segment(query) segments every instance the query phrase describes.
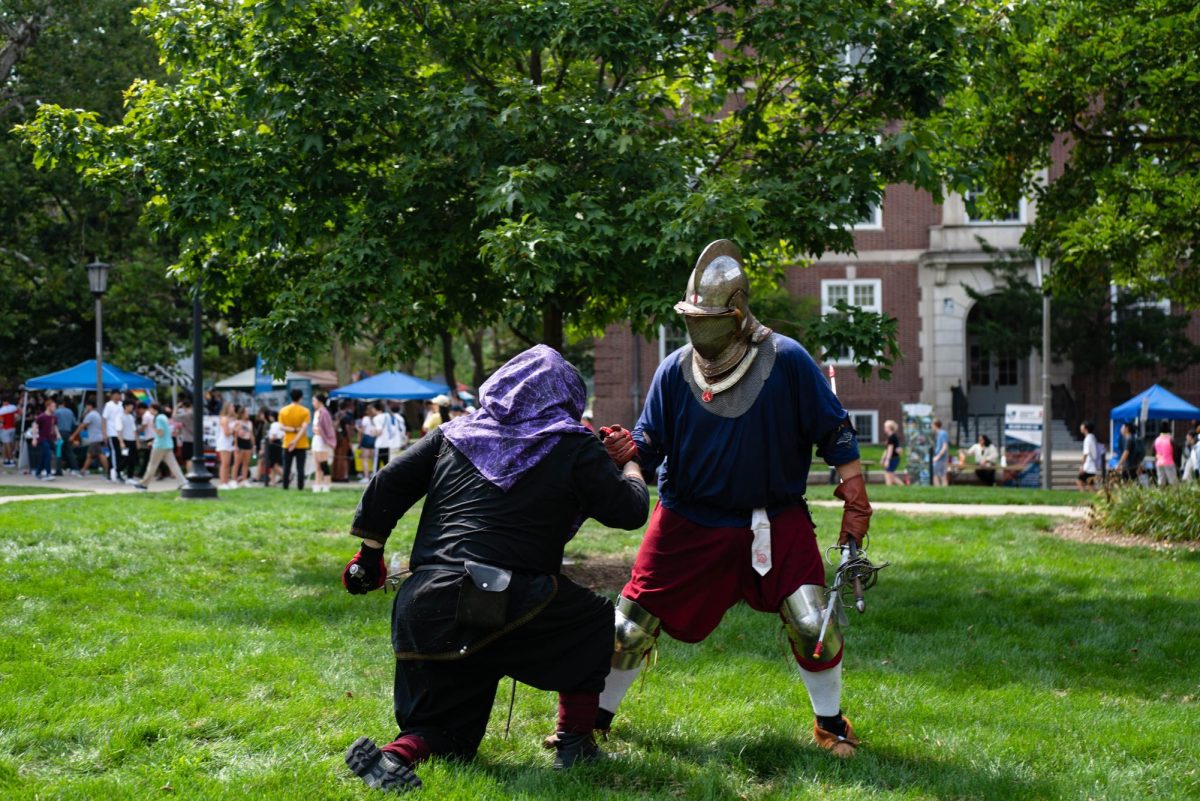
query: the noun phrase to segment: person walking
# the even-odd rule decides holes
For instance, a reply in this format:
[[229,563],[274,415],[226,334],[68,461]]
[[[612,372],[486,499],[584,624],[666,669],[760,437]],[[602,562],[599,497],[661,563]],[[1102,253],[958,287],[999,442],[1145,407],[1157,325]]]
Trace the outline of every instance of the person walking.
[[36,456],[33,467],[35,478],[47,481],[55,480],[53,465],[54,444],[58,436],[57,422],[55,416],[56,404],[51,398],[44,401],[43,411],[34,419],[33,436],[33,444]]
[[231,402],[226,402],[222,408],[219,419],[216,443],[216,449],[218,460],[218,489],[234,489],[238,487],[231,477],[233,462],[236,450],[236,406]]
[[297,388],[291,391],[291,402],[279,411],[279,420],[284,430],[283,451],[283,473],[282,486],[285,491],[289,488],[291,467],[295,464],[297,489],[303,492],[307,457],[310,444],[308,431],[311,418],[310,411],[299,403],[303,396],[303,392]]
[[127,474],[123,472],[120,460],[121,446],[122,416],[124,412],[122,401],[122,391],[114,390],[109,393],[109,400],[105,403],[101,412],[104,422],[104,426],[111,462],[109,480],[116,482],[123,482]]
[[114,460],[119,459],[123,473],[129,477],[127,481],[134,481],[137,474],[139,461],[138,450],[139,443],[138,430],[134,401],[129,396],[122,400],[123,413],[120,419],[121,425],[118,435],[121,445],[120,451],[111,455]]
[[903,486],[903,481],[895,474],[900,464],[902,450],[898,433],[898,424],[892,420],[886,420],[883,427],[886,434],[886,445],[884,453],[881,459],[881,465],[884,469],[885,485],[890,486]]
[[84,414],[78,425],[71,435],[71,439],[77,439],[86,445],[86,454],[81,469],[82,475],[87,475],[93,459],[100,462],[105,478],[109,475],[108,457],[104,453],[106,439],[105,424],[102,416],[96,409],[95,399],[86,399]]
[[933,486],[949,487],[949,477],[948,473],[949,461],[950,440],[948,432],[944,428],[941,419],[934,419],[932,424],[935,435],[934,450],[932,460],[932,470]]
[[334,420],[336,432],[336,440],[333,463],[333,480],[338,482],[353,481],[357,479],[357,473],[353,451],[353,440],[355,432],[355,417],[353,409],[354,401],[349,399],[343,399]]
[[171,474],[182,486],[185,480],[175,455],[170,421],[159,402],[152,402],[148,409],[152,416],[152,426],[155,435],[152,441],[146,469],[141,479],[133,485],[138,489],[147,490],[149,484],[155,480],[160,466],[165,463]]
[[1171,431],[1171,423],[1163,422],[1160,427],[1160,433],[1154,442],[1156,475],[1158,486],[1164,486],[1175,485],[1178,481]]
[[313,397],[314,415],[314,435],[311,448],[314,461],[314,479],[312,489],[313,493],[328,492],[331,486],[332,476],[331,461],[333,457],[333,447],[337,439],[333,419],[327,407],[327,395],[318,394]]
[[11,467],[16,465],[14,454],[16,442],[16,422],[18,407],[8,398],[0,399],[0,455],[4,466]]
[[1081,492],[1093,486],[1096,477],[1100,472],[1101,459],[1099,453],[1099,446],[1095,433],[1096,424],[1089,420],[1080,424],[1080,433],[1084,435],[1079,472],[1076,481],[1077,487]]
[[268,410],[270,422],[267,429],[267,469],[263,478],[264,486],[269,487],[280,483],[283,460],[283,442],[285,434],[282,424],[278,420],[275,412]]
[[1200,470],[1200,448],[1197,444],[1197,432],[1189,427],[1185,437],[1185,445],[1181,459],[1182,468],[1181,481],[1190,481]]
[[376,447],[378,438],[381,432],[374,421],[381,410],[376,402],[371,402],[367,407],[363,417],[359,423],[360,437],[359,455],[363,466],[363,476],[359,483],[368,483],[375,473],[377,464]]
[[55,413],[57,430],[60,438],[56,444],[58,464],[54,474],[59,477],[63,476],[65,472],[74,476],[81,476],[70,434],[77,428],[77,419],[75,413],[65,401],[61,398],[56,401]]
[[1137,423],[1123,422],[1120,430],[1121,438],[1121,452],[1116,467],[1123,481],[1140,481],[1145,453],[1145,444],[1139,433]]
[[232,480],[240,487],[249,487],[249,477],[251,456],[254,450],[253,431],[253,425],[249,415],[249,408],[239,405],[235,409],[236,420],[234,426],[236,452],[232,472]]
[[195,447],[194,438],[194,410],[190,398],[184,397],[180,401],[173,418],[178,431],[178,440],[181,462],[185,473],[191,472]]
[[412,576],[400,586],[393,603],[391,640],[395,673],[393,705],[399,735],[381,748],[366,736],[356,739],[345,756],[350,770],[373,788],[400,792],[422,786],[413,769],[430,756],[472,760],[484,735],[500,680],[505,676],[559,695],[554,767],[559,770],[603,757],[592,734],[613,644],[613,604],[560,574],[564,547],[588,516],[604,525],[627,530],[641,528],[647,517],[648,491],[635,461],[618,469],[595,437],[577,422],[587,396],[582,376],[559,353],[545,346],[537,346],[511,359],[479,388],[480,412],[441,427],[392,460],[366,487],[350,531],[362,544],[343,572],[342,583],[351,594],[364,594],[385,585],[384,547],[399,519],[423,496],[425,500],[409,560]]

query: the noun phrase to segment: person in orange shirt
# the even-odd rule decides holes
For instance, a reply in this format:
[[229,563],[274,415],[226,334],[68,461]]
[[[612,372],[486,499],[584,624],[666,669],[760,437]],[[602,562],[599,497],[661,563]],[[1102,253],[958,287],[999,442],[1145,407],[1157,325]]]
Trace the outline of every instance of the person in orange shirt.
[[311,418],[309,410],[299,403],[303,396],[303,392],[297,388],[291,391],[292,402],[281,409],[277,418],[284,429],[283,453],[283,482],[282,486],[285,491],[289,488],[291,467],[294,460],[296,466],[298,490],[303,491],[304,485],[306,457],[310,446],[308,431]]

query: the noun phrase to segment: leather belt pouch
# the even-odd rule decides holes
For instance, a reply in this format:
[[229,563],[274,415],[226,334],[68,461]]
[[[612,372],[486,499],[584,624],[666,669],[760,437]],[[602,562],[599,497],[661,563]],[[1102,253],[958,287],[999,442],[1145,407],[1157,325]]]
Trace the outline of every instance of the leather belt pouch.
[[512,571],[481,563],[468,561],[464,563],[465,573],[461,586],[456,613],[456,622],[461,625],[479,629],[498,629],[506,623]]

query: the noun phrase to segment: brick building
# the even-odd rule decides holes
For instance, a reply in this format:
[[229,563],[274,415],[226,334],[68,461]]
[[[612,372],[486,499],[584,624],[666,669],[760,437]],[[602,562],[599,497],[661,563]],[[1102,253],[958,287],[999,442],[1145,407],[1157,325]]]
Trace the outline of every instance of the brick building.
[[[806,268],[793,268],[786,279],[789,292],[820,298],[824,310],[832,307],[838,299],[897,318],[902,359],[895,364],[891,381],[860,381],[849,366],[839,372],[838,390],[864,441],[879,442],[884,419],[901,419],[901,403],[930,402],[953,436],[959,432],[950,424],[957,392],[965,399],[968,415],[963,435],[972,439],[974,431],[997,432],[1006,403],[1042,403],[1041,361],[1036,351],[1022,359],[998,359],[968,334],[967,320],[985,300],[974,302],[965,287],[985,295],[998,288],[989,266],[999,254],[1015,254],[1026,225],[1036,214],[1036,204],[1026,203],[1005,219],[972,219],[970,199],[951,194],[941,206],[928,194],[906,185],[888,186],[881,208],[855,229],[855,254],[826,254]],[[684,342],[679,335],[663,330],[655,341],[633,336],[628,328],[614,324],[595,345],[595,414],[597,422],[631,426],[636,420],[655,369],[665,356]],[[1159,370],[1143,370],[1127,375],[1074,375],[1070,363],[1051,363],[1050,376],[1054,391],[1055,443],[1069,443],[1078,419],[1096,419],[1101,440],[1106,441],[1108,409],[1154,383],[1167,379],[1176,394],[1200,406],[1200,367],[1170,376]],[[1200,343],[1200,316],[1193,316],[1188,336]],[[1036,265],[1030,262],[1020,265],[1034,281]],[[681,286],[664,288],[672,297],[683,294]]]

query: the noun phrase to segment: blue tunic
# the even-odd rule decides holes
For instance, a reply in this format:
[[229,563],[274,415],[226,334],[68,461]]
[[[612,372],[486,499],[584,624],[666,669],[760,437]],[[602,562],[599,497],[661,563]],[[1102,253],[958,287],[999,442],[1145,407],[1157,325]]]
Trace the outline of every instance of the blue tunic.
[[776,353],[775,364],[751,408],[739,418],[725,418],[712,413],[694,396],[681,370],[691,368],[690,359],[681,365],[680,350],[670,355],[657,369],[640,418],[633,432],[641,464],[649,470],[657,466],[660,500],[664,506],[700,525],[712,527],[747,527],[754,508],[767,508],[769,515],[803,502],[814,446],[828,465],[837,466],[859,459],[858,445],[849,427],[838,431],[848,415],[809,353],[796,341],[775,333]]

